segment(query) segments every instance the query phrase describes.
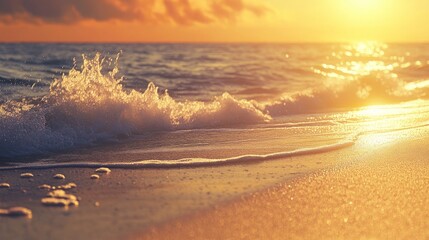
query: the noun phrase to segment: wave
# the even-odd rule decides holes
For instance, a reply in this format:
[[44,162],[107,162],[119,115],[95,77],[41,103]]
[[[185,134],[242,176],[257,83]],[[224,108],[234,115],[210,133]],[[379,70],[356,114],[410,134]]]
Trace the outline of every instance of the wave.
[[0,85],[4,84],[5,85],[24,86],[33,86],[37,84],[39,86],[47,86],[46,84],[37,80],[28,79],[24,79],[14,78],[13,79],[7,78],[0,76]]
[[95,162],[78,162],[56,163],[52,163],[48,164],[44,163],[35,163],[4,167],[0,167],[0,170],[34,169],[65,168],[95,168],[99,167],[120,168],[129,168],[133,169],[140,168],[172,168],[195,167],[199,167],[218,166],[232,164],[244,164],[255,163],[259,161],[264,161],[284,158],[298,156],[324,153],[341,149],[354,145],[354,139],[333,144],[310,148],[304,148],[291,151],[273,153],[260,155],[254,154],[236,156],[228,158],[220,158],[216,159],[204,158],[186,158],[174,160],[147,160],[131,162],[111,162],[107,163]]
[[427,99],[429,96],[429,85],[427,80],[412,82],[406,82],[400,79],[394,78],[388,78],[385,76],[379,76],[376,74],[363,76],[350,80],[345,79],[326,83],[323,86],[310,89],[286,96],[279,100],[264,105],[264,109],[272,116],[277,116],[295,114],[320,112],[332,109],[346,108],[347,109],[363,107],[371,105],[389,104],[393,104],[420,99]]
[[56,163],[39,163],[21,164],[12,166],[0,167],[0,170],[38,169],[67,168],[94,168],[103,167],[129,169],[148,168],[154,168],[158,169],[165,168],[181,168],[188,167],[190,168],[201,167],[220,166],[238,164],[250,164],[265,161],[285,158],[326,153],[350,147],[354,145],[361,136],[372,134],[378,134],[398,132],[401,131],[429,127],[429,121],[411,126],[401,127],[390,129],[386,129],[365,131],[350,135],[350,136],[336,143],[309,148],[302,148],[290,151],[277,152],[266,154],[252,154],[242,155],[224,158],[185,158],[174,160],[147,160],[128,162],[110,162],[106,163],[100,162],[78,162]]
[[103,74],[103,61],[98,53],[94,58],[83,57],[83,64],[80,71],[75,66],[65,75],[53,82],[50,87],[50,94],[36,101],[8,101],[0,106],[0,157],[7,158],[26,155],[41,154],[92,144],[98,141],[137,134],[142,134],[149,131],[158,131],[202,128],[225,127],[241,124],[251,124],[269,121],[271,117],[258,108],[250,101],[236,99],[226,92],[209,102],[187,101],[179,102],[170,97],[167,91],[160,94],[156,86],[151,82],[143,93],[135,90],[127,91],[121,85],[122,78],[115,78],[118,71],[116,60],[114,69]]
[[[228,93],[224,93],[208,102],[194,101],[177,101],[170,96],[167,91],[161,93],[156,85],[150,82],[145,91],[128,90],[123,87],[121,78],[116,77],[118,70],[117,58],[112,70],[107,71],[102,68],[106,63],[97,53],[94,58],[83,57],[83,62],[80,68],[74,67],[60,78],[51,83],[49,93],[42,98],[34,99],[27,98],[20,101],[8,101],[0,104],[0,158],[10,158],[30,155],[51,153],[77,147],[86,146],[102,141],[142,134],[153,131],[192,130],[194,129],[221,128],[269,122],[273,117],[301,113],[324,112],[331,109],[360,107],[374,104],[403,102],[429,96],[429,80],[410,82],[406,82],[391,75],[381,74],[376,71],[371,74],[350,79],[340,79],[341,81],[329,81],[318,87],[286,96],[279,100],[263,104],[252,100],[236,99]],[[332,121],[321,122],[311,121],[297,123],[282,123],[276,127],[298,127],[342,124],[342,122]],[[269,93],[275,90],[264,87],[248,90],[252,93],[265,90]],[[35,84],[32,82],[24,82],[20,84]]]

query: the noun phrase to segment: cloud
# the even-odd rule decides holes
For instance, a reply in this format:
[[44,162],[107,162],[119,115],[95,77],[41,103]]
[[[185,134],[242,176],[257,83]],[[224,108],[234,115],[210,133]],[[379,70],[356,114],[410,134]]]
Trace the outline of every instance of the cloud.
[[237,16],[237,12],[241,13],[247,11],[257,16],[262,16],[269,12],[268,8],[263,6],[247,4],[244,1],[240,0],[216,0],[211,2],[211,7],[212,13],[216,16],[221,19],[231,20],[235,20]]
[[207,23],[212,22],[212,19],[205,13],[200,9],[195,8],[190,4],[189,0],[165,0],[163,1],[166,11],[166,15],[170,17],[175,23],[183,25],[188,25],[196,22],[201,23]]
[[[140,1],[132,0],[117,1],[113,0],[29,0],[0,0],[0,17],[9,18],[15,18],[13,19],[33,23],[41,22],[56,23],[73,23],[85,19],[98,21],[102,21],[114,19],[124,20],[143,19],[142,11],[135,8]],[[154,1],[142,1],[140,2],[145,3],[140,7],[151,7],[154,5]]]
[[205,0],[201,1],[185,0],[0,0],[0,22],[6,23],[23,22],[38,24],[39,23],[73,24],[84,20],[103,21],[113,20],[130,21],[148,22],[152,23],[169,22],[179,25],[206,24],[219,21],[235,21],[237,17],[246,12],[247,12],[259,18],[269,12],[267,7],[248,3],[244,0]]

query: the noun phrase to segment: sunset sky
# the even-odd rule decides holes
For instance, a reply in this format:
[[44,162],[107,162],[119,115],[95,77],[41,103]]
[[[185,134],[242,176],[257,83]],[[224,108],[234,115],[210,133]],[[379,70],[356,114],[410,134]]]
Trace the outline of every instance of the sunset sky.
[[0,42],[24,41],[51,42],[338,42],[371,40],[391,42],[429,42],[429,24],[427,24],[427,9],[429,9],[429,1],[425,0],[279,0],[257,1],[253,0],[0,0]]

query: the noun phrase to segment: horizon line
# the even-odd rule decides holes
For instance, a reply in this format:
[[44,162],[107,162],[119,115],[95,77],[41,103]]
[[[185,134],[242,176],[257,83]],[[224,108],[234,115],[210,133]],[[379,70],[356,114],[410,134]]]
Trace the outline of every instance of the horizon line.
[[0,44],[345,44],[365,42],[375,42],[389,44],[429,44],[429,40],[425,41],[388,41],[366,40],[340,41],[1,41],[0,39]]

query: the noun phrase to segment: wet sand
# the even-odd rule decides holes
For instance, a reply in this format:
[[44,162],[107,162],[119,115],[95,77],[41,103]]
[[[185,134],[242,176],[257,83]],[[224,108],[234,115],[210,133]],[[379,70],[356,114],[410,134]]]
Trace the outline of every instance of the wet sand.
[[[72,168],[0,171],[0,181],[10,184],[10,188],[0,188],[0,208],[6,209],[17,206],[26,207],[32,211],[32,219],[16,217],[0,217],[0,239],[122,239],[135,236],[141,233],[146,233],[148,228],[164,224],[214,207],[226,202],[232,202],[246,195],[262,190],[275,184],[293,179],[307,173],[335,165],[345,159],[339,157],[344,153],[338,152],[301,157],[280,159],[276,161],[259,162],[252,164],[194,168],[164,169],[116,169],[112,168],[110,173],[97,173],[95,168]],[[56,186],[65,185],[69,183],[75,183],[77,187],[65,190],[66,194],[73,194],[79,201],[77,206],[60,207],[55,204],[42,204],[41,200],[47,197],[50,187],[44,185]],[[29,178],[21,178],[20,174],[29,172],[34,176]],[[65,178],[60,180],[53,177],[57,174],[63,174]],[[95,174],[99,175],[98,179],[90,176]]]
[[151,229],[150,233],[139,235],[140,239],[429,239],[429,151],[428,146],[429,140],[427,128],[395,133],[396,138],[390,134],[363,137],[355,146],[369,149],[366,153],[356,156],[347,164],[312,173],[251,195],[244,198],[195,215],[191,217]]
[[[251,164],[201,168],[163,169],[114,169],[108,174],[95,172],[96,168],[73,168],[19,171],[0,171],[0,182],[9,182],[10,188],[0,188],[0,208],[25,207],[32,210],[32,219],[16,217],[0,217],[0,239],[217,239],[234,239],[335,238],[408,237],[427,238],[428,201],[426,197],[429,188],[429,169],[426,159],[429,154],[427,147],[429,129],[415,129],[406,131],[362,137],[355,146],[334,152],[276,160]],[[71,182],[78,187],[65,190],[67,194],[73,194],[79,201],[79,205],[66,208],[41,205],[41,200],[50,190],[37,188],[44,183],[53,186],[64,185]],[[20,173],[31,172],[34,176],[30,178],[20,178]],[[55,174],[63,174],[66,179],[54,179]],[[98,174],[100,179],[91,179],[92,174]]]

